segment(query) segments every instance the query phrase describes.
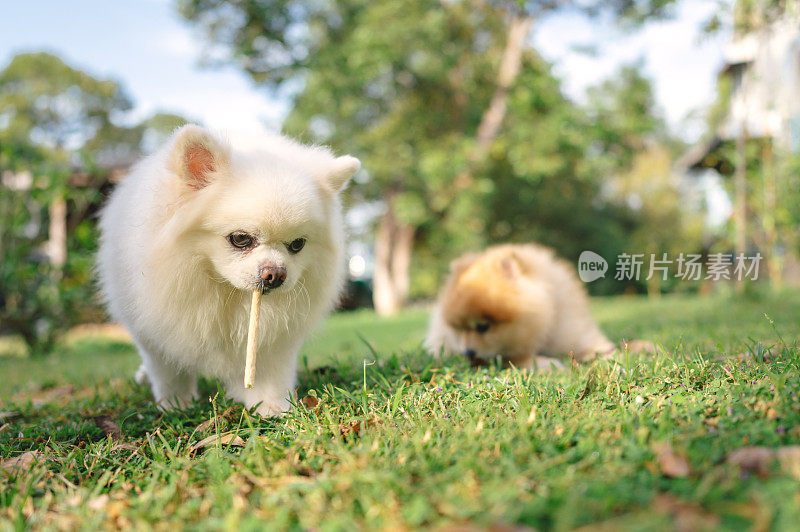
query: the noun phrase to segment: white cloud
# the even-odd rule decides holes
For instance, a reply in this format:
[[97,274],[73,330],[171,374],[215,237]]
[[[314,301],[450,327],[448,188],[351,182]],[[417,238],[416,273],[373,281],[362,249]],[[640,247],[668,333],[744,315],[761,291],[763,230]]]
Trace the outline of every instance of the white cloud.
[[270,101],[265,96],[244,87],[217,88],[213,87],[206,90],[193,88],[188,88],[186,92],[174,91],[160,94],[158,98],[140,100],[136,110],[137,117],[141,119],[154,112],[161,110],[179,113],[191,119],[196,119],[211,128],[255,133],[278,129],[287,110],[285,104]]
[[[586,88],[611,76],[622,65],[644,58],[646,73],[652,77],[657,101],[671,127],[690,141],[695,140],[702,132],[704,124],[695,118],[687,119],[692,111],[706,107],[715,97],[716,75],[722,60],[722,50],[727,38],[726,34],[703,38],[699,28],[717,7],[717,3],[699,0],[681,2],[674,18],[649,24],[633,34],[625,34],[613,28],[611,24],[597,23],[575,15],[554,17],[543,22],[533,36],[534,46],[549,60],[555,62],[555,71],[564,81],[566,93],[579,101],[583,100]],[[575,45],[584,45],[597,42],[597,54],[591,56],[574,51]]]
[[199,53],[199,45],[196,39],[194,39],[188,31],[181,31],[177,29],[160,36],[160,38],[151,41],[155,52],[171,54],[178,57],[197,60]]

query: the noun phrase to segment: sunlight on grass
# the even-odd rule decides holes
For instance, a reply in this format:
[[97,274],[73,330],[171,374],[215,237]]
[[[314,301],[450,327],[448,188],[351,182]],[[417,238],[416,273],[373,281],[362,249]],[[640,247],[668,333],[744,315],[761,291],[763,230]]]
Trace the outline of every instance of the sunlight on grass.
[[0,357],[10,357],[19,358],[26,357],[28,353],[28,349],[22,337],[14,336],[0,336]]
[[644,337],[676,349],[653,357],[631,355],[551,373],[471,367],[458,356],[438,361],[419,350],[428,313],[413,309],[389,320],[364,312],[334,315],[304,350],[295,409],[282,419],[263,420],[224,398],[214,381],[201,380],[201,398],[183,411],[162,412],[153,404],[149,391],[131,381],[138,362],[133,346],[121,336],[74,335],[48,357],[37,359],[1,358],[0,458],[24,464],[0,476],[0,528],[108,528],[197,527],[209,529],[256,529],[268,522],[271,528],[332,530],[433,528],[452,524],[476,527],[523,525],[540,529],[568,530],[590,525],[610,530],[745,528],[793,529],[800,517],[795,495],[800,491],[800,462],[764,463],[756,474],[729,461],[732,452],[752,446],[788,450],[800,437],[800,319],[800,292],[786,292],[753,300],[676,296],[655,300],[621,297],[593,301],[593,310],[611,338]]
[[[780,335],[788,339],[796,338],[800,332],[800,291],[785,291],[773,296],[739,300],[727,295],[700,297],[685,295],[666,296],[657,300],[624,296],[593,299],[592,311],[611,340],[641,338],[651,340],[670,350],[682,345],[717,354],[721,344],[731,353],[742,353],[758,341],[767,346],[777,343]],[[20,359],[22,344],[13,340],[7,343],[18,351],[0,357],[0,372],[4,377],[0,384],[0,398],[22,389],[31,389],[56,383],[96,383],[112,376],[131,379],[139,361],[126,333],[116,326],[81,326],[70,332],[54,354],[40,359]],[[387,320],[367,310],[334,314],[306,342],[300,354],[301,366],[313,367],[348,363],[374,359],[372,349],[383,357],[419,350],[427,328],[428,310],[415,307]],[[765,315],[774,321],[773,326]]]

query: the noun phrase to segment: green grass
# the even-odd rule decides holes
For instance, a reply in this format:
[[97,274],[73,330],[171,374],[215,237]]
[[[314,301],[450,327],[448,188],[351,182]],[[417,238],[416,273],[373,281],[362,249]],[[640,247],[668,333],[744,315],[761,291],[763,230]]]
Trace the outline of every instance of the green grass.
[[[432,360],[419,350],[426,323],[425,311],[413,310],[388,321],[364,312],[334,316],[304,349],[298,396],[315,395],[321,402],[314,410],[301,405],[282,420],[260,420],[224,398],[213,381],[202,382],[207,397],[184,411],[163,413],[154,407],[147,390],[134,384],[131,375],[138,364],[134,350],[123,341],[74,338],[43,360],[0,355],[0,410],[17,413],[0,422],[0,456],[4,459],[35,450],[37,461],[8,475],[0,472],[0,529],[130,527],[259,530],[268,522],[271,529],[410,529],[462,524],[480,529],[497,525],[523,525],[542,530],[568,530],[588,525],[601,530],[717,529],[796,529],[800,518],[800,482],[785,463],[751,475],[724,461],[729,452],[747,445],[785,446],[800,441],[800,349],[800,292],[785,292],[756,299],[669,297],[656,301],[631,298],[598,299],[592,309],[612,339],[640,337],[662,344],[669,354],[646,358],[629,356],[549,374],[491,368],[472,369],[461,359]],[[663,443],[688,460],[690,474],[675,479],[658,453]],[[206,436],[232,433],[242,437],[243,448],[214,444],[194,452],[191,447]],[[121,427],[122,441],[107,437],[93,417],[107,416]],[[777,345],[777,356],[762,357],[765,348]]]

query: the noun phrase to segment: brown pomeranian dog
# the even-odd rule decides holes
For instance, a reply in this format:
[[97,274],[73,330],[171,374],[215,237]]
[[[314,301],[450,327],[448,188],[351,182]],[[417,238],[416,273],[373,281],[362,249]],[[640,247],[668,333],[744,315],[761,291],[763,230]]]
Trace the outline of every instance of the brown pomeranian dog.
[[[499,356],[506,365],[529,368],[562,365],[555,359],[541,357],[574,356],[579,362],[613,354],[618,349],[601,331],[589,312],[587,294],[572,265],[557,257],[551,249],[536,244],[518,245],[507,244],[490,248],[482,253],[466,255],[452,262],[450,272],[432,316],[425,346],[433,353],[450,352],[463,353],[475,365],[483,365]],[[641,348],[644,342],[638,342],[637,347]],[[634,347],[623,343],[623,348]]]

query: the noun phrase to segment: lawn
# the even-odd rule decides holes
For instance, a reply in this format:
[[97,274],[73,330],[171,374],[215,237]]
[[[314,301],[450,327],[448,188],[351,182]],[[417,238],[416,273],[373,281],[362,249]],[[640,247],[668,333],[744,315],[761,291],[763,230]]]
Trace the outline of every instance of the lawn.
[[214,381],[203,381],[204,398],[185,411],[162,413],[151,402],[148,391],[132,381],[138,358],[125,339],[71,335],[49,358],[33,359],[0,353],[0,530],[34,528],[173,528],[259,530],[268,522],[271,529],[320,529],[325,530],[447,528],[451,530],[556,530],[753,529],[797,530],[800,517],[800,448],[788,447],[800,442],[800,292],[787,291],[750,298],[673,296],[660,299],[612,298],[594,301],[593,311],[611,338],[645,338],[660,344],[666,352],[652,357],[627,356],[548,374],[493,368],[472,369],[458,357],[437,361],[420,352],[427,312],[414,309],[387,321],[364,312],[335,315],[303,350],[296,410],[280,420],[261,420],[225,399]]

